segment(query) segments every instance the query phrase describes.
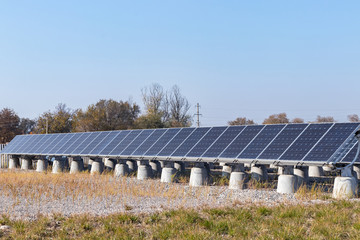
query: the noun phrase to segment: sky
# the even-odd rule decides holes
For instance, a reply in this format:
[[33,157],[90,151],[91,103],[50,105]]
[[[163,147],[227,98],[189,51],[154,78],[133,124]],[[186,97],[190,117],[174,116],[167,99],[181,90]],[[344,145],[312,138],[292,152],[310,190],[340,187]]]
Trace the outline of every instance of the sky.
[[71,109],[85,108],[101,99],[130,100],[138,104],[144,112],[141,96],[141,89],[156,82],[167,89],[177,84],[191,105],[190,114],[196,113],[195,104],[200,103],[200,121],[202,126],[213,126],[224,125],[238,117],[246,117],[260,123],[270,115],[285,112],[291,120],[297,116],[307,121],[314,121],[318,115],[332,116],[339,122],[347,121],[347,114],[360,114],[360,1],[278,1],[200,0],[156,1],[87,1],[76,0],[48,1],[2,0],[0,6],[0,109],[7,107],[12,109],[21,117],[36,118],[45,111],[52,110],[60,103],[64,103]]

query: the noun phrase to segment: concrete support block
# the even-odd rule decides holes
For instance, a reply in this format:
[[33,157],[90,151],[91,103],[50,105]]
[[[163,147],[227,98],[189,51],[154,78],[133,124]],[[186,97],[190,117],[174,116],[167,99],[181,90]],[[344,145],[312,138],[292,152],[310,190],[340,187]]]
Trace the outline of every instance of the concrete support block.
[[137,179],[140,180],[145,180],[153,177],[153,172],[152,168],[149,164],[148,161],[140,161],[140,165],[138,166],[137,175]]
[[70,174],[73,174],[78,173],[84,170],[84,166],[83,159],[79,158],[73,158],[70,165]]
[[309,170],[308,173],[309,177],[320,177],[324,175],[323,172],[323,168],[320,166],[309,166]]
[[66,162],[62,159],[55,158],[55,160],[53,162],[52,169],[52,173],[59,173],[63,172],[65,163]]
[[104,163],[105,167],[105,168],[107,171],[111,171],[115,169],[115,164],[116,164],[115,160],[107,158],[106,157]]
[[209,175],[208,174],[208,170],[205,168],[203,163],[196,163],[194,167],[191,170],[189,186],[194,187],[202,186],[208,184]]
[[151,166],[154,178],[155,177],[157,177],[161,175],[161,165],[159,161],[149,161],[149,165]]
[[185,163],[183,162],[174,162],[174,167],[178,172],[182,174],[183,173],[185,173]]
[[224,177],[229,178],[232,171],[232,167],[228,165],[224,165],[222,168],[222,177]]
[[120,177],[127,176],[129,173],[129,168],[125,161],[121,161],[120,159],[119,163],[116,164],[114,174],[115,177]]
[[161,179],[160,181],[166,183],[170,183],[176,181],[176,175],[177,171],[174,167],[174,163],[172,162],[166,162],[164,168],[162,168]]
[[22,158],[21,161],[21,169],[24,170],[30,170],[32,167],[32,160],[28,158]]
[[39,172],[45,172],[47,171],[48,161],[49,160],[43,159],[38,159],[37,162],[36,167],[36,171]]
[[356,197],[357,193],[357,189],[358,185],[356,179],[353,177],[336,177],[334,183],[333,194],[333,198],[338,199],[347,199],[351,198]]
[[89,172],[90,170],[91,172],[91,169],[93,161],[92,159],[89,159],[87,167]]
[[127,164],[129,169],[129,173],[136,172],[137,170],[137,162],[132,160],[128,160],[127,162],[126,160],[126,164]]
[[295,168],[294,169],[294,175],[296,176],[297,180],[297,187],[298,189],[301,185],[305,185],[308,184],[308,167],[297,167]]
[[277,190],[278,193],[295,193],[297,189],[297,179],[295,175],[280,175],[278,179]]
[[264,181],[268,180],[268,176],[266,167],[263,165],[252,165],[251,168],[251,178],[257,181]]
[[244,166],[239,164],[234,166],[232,171],[230,175],[229,185],[229,189],[243,189],[245,188],[245,184],[247,180],[247,175],[244,171]]
[[12,156],[9,158],[9,169],[15,169],[19,167],[20,166],[19,159],[18,157]]
[[101,174],[103,172],[104,168],[104,164],[102,160],[103,159],[95,159],[97,160],[93,160],[91,167],[91,169],[90,173],[93,174]]

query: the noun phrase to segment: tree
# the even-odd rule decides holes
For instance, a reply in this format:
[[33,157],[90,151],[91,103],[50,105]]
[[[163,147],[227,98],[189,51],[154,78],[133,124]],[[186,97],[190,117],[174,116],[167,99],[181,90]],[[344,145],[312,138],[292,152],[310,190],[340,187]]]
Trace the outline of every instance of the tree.
[[28,118],[21,118],[20,121],[19,128],[19,132],[22,134],[28,134],[34,131],[36,125],[36,121],[32,120]]
[[[180,89],[177,85],[174,85],[169,95],[169,100],[165,102],[170,102],[169,103],[169,106],[170,110],[168,115],[169,115],[168,125],[171,127],[187,127],[191,125],[191,116],[188,112],[190,108],[190,105],[187,99],[181,94]],[[164,103],[165,107],[168,104]]]
[[230,125],[252,125],[256,124],[253,120],[249,119],[248,119],[245,117],[239,117],[235,119],[236,120],[230,121],[227,123]]
[[136,120],[140,111],[139,106],[128,101],[125,102],[121,101],[116,101],[111,99],[109,100],[100,100],[95,104],[89,105],[85,112],[81,109],[76,111],[73,118],[73,123],[74,131],[98,131],[117,130],[128,129],[133,128]]
[[334,118],[330,116],[324,117],[318,115],[316,121],[318,123],[331,122],[335,122]]
[[300,118],[295,118],[290,122],[295,123],[304,123],[304,119]]
[[42,114],[37,120],[35,131],[42,134],[46,133],[46,129],[48,129],[48,133],[66,133],[71,132],[72,128],[72,121],[73,113],[71,109],[67,108],[65,104],[64,104],[59,103],[54,112],[49,111]]
[[351,122],[360,122],[360,119],[358,115],[356,114],[351,114],[353,115],[348,115],[348,121]]
[[5,108],[0,111],[0,143],[4,144],[11,141],[18,133],[19,135],[19,127],[20,119],[18,115],[14,112],[14,110],[7,108]]
[[278,124],[289,123],[289,119],[287,118],[287,114],[285,113],[278,113],[280,114],[275,114],[271,115],[266,119],[264,120],[263,124]]

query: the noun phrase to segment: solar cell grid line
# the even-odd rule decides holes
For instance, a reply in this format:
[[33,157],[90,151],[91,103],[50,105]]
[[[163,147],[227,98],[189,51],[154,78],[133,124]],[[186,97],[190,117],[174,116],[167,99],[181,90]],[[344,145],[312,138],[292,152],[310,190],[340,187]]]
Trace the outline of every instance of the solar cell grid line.
[[58,135],[56,134],[45,134],[45,136],[44,140],[42,144],[33,149],[32,150],[32,154],[41,154],[41,151],[53,141]]
[[71,140],[72,134],[70,133],[62,133],[64,134],[60,134],[64,136],[60,139],[58,139],[55,143],[54,141],[53,147],[49,150],[48,150],[47,154],[55,155],[56,151],[58,151],[60,147],[61,148],[70,138]]
[[89,155],[96,156],[98,156],[103,149],[116,137],[120,134],[121,131],[112,131],[92,150],[90,151]]
[[343,145],[345,141],[351,134],[355,132],[359,125],[359,123],[335,123],[332,128],[331,128],[308,154],[304,159],[306,161],[326,161],[330,159],[339,148]]
[[324,137],[332,128],[335,124],[333,122],[333,125],[332,123],[330,127],[320,138],[306,154],[303,158],[302,161],[304,161],[307,156],[316,146]]
[[284,129],[286,125],[282,124],[280,125],[266,125],[244,150],[237,156],[237,158],[244,159],[254,159],[263,151],[265,147],[269,145],[272,140]]
[[[84,142],[85,142],[86,139],[90,137],[92,133],[90,132],[85,132],[81,133],[75,133],[80,135],[80,137],[78,138],[73,140],[69,146],[69,147],[62,151],[61,154],[66,155],[71,155],[75,150],[77,148]],[[66,143],[65,145],[67,145]]]
[[167,129],[155,129],[149,137],[130,155],[135,156],[141,156],[149,149],[159,140],[161,136],[169,130]]
[[279,158],[291,145],[301,134],[309,125],[310,124],[288,124],[274,139],[259,155],[256,159],[279,159]]
[[21,152],[23,147],[30,142],[32,141],[30,141],[33,135],[24,135],[24,137],[17,147],[13,150],[12,149],[12,153],[19,153]]
[[171,155],[195,130],[197,128],[182,128],[178,133],[157,155],[158,156],[171,156]]
[[35,135],[31,135],[31,139],[24,145],[22,146],[21,151],[20,153],[25,154],[29,154],[29,150],[35,147],[33,146],[37,144],[38,144],[40,139],[41,139],[41,135],[37,134]]
[[248,125],[234,140],[223,152],[219,157],[222,158],[236,158],[248,145],[261,131],[265,126],[263,125]]
[[82,133],[71,133],[72,137],[56,151],[55,154],[58,155],[64,154],[67,149],[76,141],[84,134]]
[[102,132],[90,132],[89,136],[76,147],[71,153],[72,156],[79,155],[80,155],[83,150],[101,133]]
[[89,155],[92,150],[107,136],[110,134],[110,131],[106,131],[102,132],[98,132],[98,135],[92,138],[94,139],[81,151],[80,155]]
[[64,134],[51,134],[55,136],[52,141],[48,143],[45,147],[41,149],[41,153],[39,154],[43,155],[47,155],[49,150],[51,150],[58,142],[60,140],[64,137]]
[[41,134],[37,136],[40,136],[39,139],[38,139],[36,144],[35,144],[26,151],[30,154],[33,153],[34,149],[35,149],[43,144],[47,138],[46,139],[46,134]]
[[156,156],[171,140],[176,137],[176,135],[180,132],[181,128],[170,128],[165,132],[153,146],[142,155],[147,156]]
[[205,152],[225,131],[228,127],[214,127],[210,129],[201,139],[186,155],[186,157],[201,157]]
[[142,143],[148,139],[155,130],[153,129],[145,129],[120,153],[120,155],[126,156],[130,156]]
[[280,157],[279,160],[294,160],[301,161],[303,158],[325,133],[331,126],[331,124],[309,124],[309,125],[300,135]]
[[129,130],[121,130],[118,135],[113,139],[102,149],[101,149],[97,155],[102,156],[109,156],[110,153],[132,132]]
[[215,158],[219,157],[226,148],[228,146],[232,143],[235,139],[246,127],[247,126],[229,126],[224,132],[207,150],[201,157],[211,157]]
[[109,153],[109,156],[120,156],[120,153],[123,152],[123,151],[143,130],[131,130],[127,136]]
[[16,148],[16,147],[22,139],[22,135],[16,135],[10,142],[1,152],[3,154],[8,153],[12,151],[12,149]]
[[197,128],[177,149],[173,152],[171,156],[178,157],[184,157],[210,130],[212,128],[208,127],[200,127],[202,128]]

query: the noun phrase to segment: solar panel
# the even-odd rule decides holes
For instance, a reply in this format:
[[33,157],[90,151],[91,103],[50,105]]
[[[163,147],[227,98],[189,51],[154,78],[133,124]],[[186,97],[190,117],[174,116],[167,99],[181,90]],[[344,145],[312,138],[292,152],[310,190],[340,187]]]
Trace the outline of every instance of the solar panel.
[[105,149],[100,150],[98,155],[107,156],[127,137],[131,132],[132,131],[122,131],[103,148]]
[[255,159],[264,149],[280,132],[285,126],[286,125],[266,125],[263,129],[239,155],[237,158],[251,159]]
[[225,149],[234,139],[236,137],[244,130],[245,126],[229,126],[225,131],[216,141],[202,156],[203,157],[209,157],[217,158]]
[[277,137],[273,140],[269,146],[267,146],[258,158],[259,159],[278,159],[281,155],[295,140],[304,130],[304,129],[310,125],[307,124],[290,124],[285,127]]
[[[359,145],[357,142],[345,156],[341,161],[341,163],[351,163],[354,159],[356,155],[358,149],[358,145]],[[355,162],[357,163],[360,163],[360,154]]]
[[7,144],[5,148],[0,152],[3,154],[10,153],[19,143],[20,142],[23,140],[23,135],[17,135],[11,142]]
[[151,135],[139,146],[138,147],[131,155],[136,156],[142,156],[153,144],[157,142],[157,140],[169,129],[155,129],[157,130],[153,131]]
[[57,151],[72,138],[73,134],[69,133],[65,134],[61,134],[62,136],[62,137],[57,139],[55,143],[54,141],[53,147],[47,152],[45,153],[50,154],[55,154],[56,152]]
[[120,156],[120,155],[129,144],[144,130],[132,130],[134,131],[130,131],[130,133],[114,148],[109,154],[109,156]]
[[64,148],[66,147],[65,145],[70,145],[65,149],[61,149],[63,150],[58,154],[62,154],[71,155],[78,146],[82,143],[88,138],[92,135],[91,134],[90,132],[84,132],[83,134],[79,133],[79,137],[77,138],[72,139],[71,141],[64,145],[64,147]]
[[175,151],[171,156],[185,156],[191,149],[210,129],[211,128],[207,127],[205,128],[198,128],[181,144]]
[[158,154],[164,147],[167,144],[174,138],[181,129],[179,128],[174,128],[172,129],[168,129],[152,147],[145,153],[142,155],[153,156],[154,156]]
[[70,137],[68,141],[66,142],[60,147],[55,152],[56,155],[59,155],[64,153],[66,149],[67,149],[77,140],[84,134],[82,133],[72,133],[68,135],[70,136]]
[[12,152],[15,153],[20,153],[24,150],[22,149],[25,148],[30,144],[31,144],[32,141],[30,140],[32,139],[34,135],[25,135],[23,138],[23,139],[19,144],[17,148]]
[[74,146],[74,150],[71,153],[71,155],[79,155],[83,150],[85,148],[93,141],[93,139],[97,137],[100,133],[101,132],[91,132],[84,134],[82,137],[83,141],[76,146]]
[[32,154],[41,154],[42,150],[47,146],[59,135],[57,134],[45,134],[45,138],[43,140],[42,144],[40,144],[36,147],[33,149],[32,150]]
[[264,127],[263,125],[249,125],[251,126],[246,126],[246,127],[236,138],[224,151],[220,156],[220,158],[236,158],[246,147],[254,138]]
[[83,155],[89,155],[92,150],[108,135],[111,133],[108,131],[104,132],[100,132],[96,135],[98,136],[93,137],[91,142],[84,148],[83,149],[80,154]]
[[110,144],[110,142],[114,140],[114,138],[118,136],[120,133],[120,131],[112,131],[104,138],[102,140],[94,149],[90,151],[89,155],[99,155],[102,150],[104,150],[105,147]]
[[280,158],[280,160],[294,160],[301,161],[305,156],[321,138],[329,129],[333,124],[325,123],[327,124],[310,124],[306,129],[296,140],[287,150]]
[[43,135],[39,135],[38,134],[39,138],[36,143],[33,143],[32,147],[31,147],[26,151],[29,153],[33,153],[34,149],[36,149],[44,143],[46,139],[47,139],[46,134],[41,134]]
[[54,140],[55,141],[53,141],[47,146],[45,148],[41,153],[45,155],[51,154],[55,152],[50,151],[53,149],[57,146],[58,146],[59,142],[62,142],[60,141],[68,135],[66,134],[53,134],[57,136]]
[[327,161],[344,142],[349,136],[352,133],[359,127],[359,123],[336,123],[323,137],[307,155],[304,159],[304,161]]
[[184,128],[166,145],[158,154],[158,156],[170,156],[176,149],[195,129],[196,128]]
[[227,128],[228,127],[214,127],[209,131],[208,131],[206,135],[196,144],[186,156],[189,157],[201,157],[204,153],[221,135]]

